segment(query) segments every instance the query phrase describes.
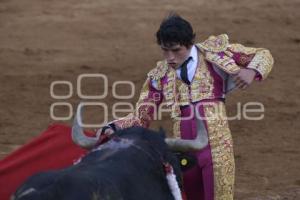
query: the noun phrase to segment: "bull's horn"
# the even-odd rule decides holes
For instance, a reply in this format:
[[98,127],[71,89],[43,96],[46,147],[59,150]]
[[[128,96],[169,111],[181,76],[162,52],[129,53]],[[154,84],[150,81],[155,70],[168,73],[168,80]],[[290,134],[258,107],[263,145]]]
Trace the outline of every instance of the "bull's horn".
[[193,140],[182,139],[170,138],[166,138],[165,141],[170,148],[175,151],[187,152],[190,151],[197,151],[202,149],[208,145],[208,136],[206,128],[204,122],[198,118],[198,114],[196,113],[197,133],[197,137]]
[[80,111],[77,115],[76,113],[75,116],[72,128],[72,138],[73,142],[81,147],[86,149],[90,149],[94,147],[97,143],[99,141],[100,135],[97,135],[97,137],[89,137],[85,135],[82,128],[79,124],[77,117],[80,119],[80,123],[81,122],[81,118]]

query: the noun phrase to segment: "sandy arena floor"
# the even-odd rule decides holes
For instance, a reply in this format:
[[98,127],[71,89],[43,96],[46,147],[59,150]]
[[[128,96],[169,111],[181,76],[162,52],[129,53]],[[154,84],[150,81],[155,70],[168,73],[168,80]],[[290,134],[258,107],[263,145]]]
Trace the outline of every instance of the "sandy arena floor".
[[[219,1],[191,0],[187,1],[145,0],[108,1],[100,0],[51,0],[29,0],[25,1],[13,0],[1,0],[0,5],[0,84],[0,148],[1,158],[28,141],[56,121],[51,119],[49,112],[51,104],[57,102],[70,102],[75,108],[80,99],[76,94],[76,80],[78,75],[86,73],[100,73],[108,75],[110,92],[114,81],[128,80],[136,84],[136,97],[127,101],[133,104],[137,99],[139,90],[148,71],[155,66],[156,61],[161,59],[160,50],[156,44],[154,35],[162,19],[169,11],[174,10],[190,20],[197,34],[197,41],[202,41],[211,34],[227,33],[232,42],[239,42],[249,46],[270,48],[276,63],[270,77],[262,83],[255,83],[246,91],[235,91],[227,100],[228,115],[234,115],[237,111],[237,105],[255,101],[262,102],[265,107],[265,118],[260,121],[238,120],[230,121],[234,142],[236,165],[236,200],[292,200],[300,199],[300,136],[299,132],[300,128],[300,70],[299,66],[300,36],[300,0],[227,0]],[[57,80],[70,81],[74,86],[73,98],[66,100],[55,100],[50,95],[50,83]],[[95,94],[102,89],[98,78],[85,82],[82,88],[85,94]],[[103,119],[101,109],[90,109],[87,116],[90,121]],[[153,127],[161,126],[170,131],[170,122],[164,120],[156,123]],[[110,94],[102,101],[111,105],[119,101]],[[67,94],[65,87],[56,87],[56,94]],[[65,109],[59,109],[57,115],[68,115]],[[70,124],[69,120],[62,122]]]

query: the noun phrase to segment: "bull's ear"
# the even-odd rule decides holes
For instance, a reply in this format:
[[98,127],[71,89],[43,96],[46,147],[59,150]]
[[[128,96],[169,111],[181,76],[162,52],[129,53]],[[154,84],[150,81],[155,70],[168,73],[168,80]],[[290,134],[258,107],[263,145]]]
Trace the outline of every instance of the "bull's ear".
[[165,139],[166,135],[165,131],[161,126],[159,129],[159,132],[158,132],[160,136],[164,139]]

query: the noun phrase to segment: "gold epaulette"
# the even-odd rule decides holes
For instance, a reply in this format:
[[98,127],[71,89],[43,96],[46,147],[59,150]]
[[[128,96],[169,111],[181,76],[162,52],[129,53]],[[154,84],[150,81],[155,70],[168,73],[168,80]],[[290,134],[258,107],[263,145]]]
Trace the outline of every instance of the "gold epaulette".
[[157,61],[157,66],[148,73],[148,77],[152,79],[153,80],[157,80],[157,81],[161,79],[163,77],[164,77],[167,72],[168,68],[168,67],[165,61],[159,61],[158,63]]
[[239,72],[240,68],[236,63],[232,57],[234,55],[229,51],[228,50],[229,45],[230,47],[229,40],[227,34],[220,34],[222,35],[214,36],[210,36],[208,39],[201,43],[197,44],[197,46],[204,55],[205,59],[211,63],[215,64],[218,67],[227,73],[231,74],[235,74]]
[[229,43],[228,35],[226,34],[220,34],[222,35],[214,36],[210,36],[208,39],[201,43],[198,43],[197,45],[203,52],[203,50],[205,51],[212,52],[216,53],[225,51],[228,47]]

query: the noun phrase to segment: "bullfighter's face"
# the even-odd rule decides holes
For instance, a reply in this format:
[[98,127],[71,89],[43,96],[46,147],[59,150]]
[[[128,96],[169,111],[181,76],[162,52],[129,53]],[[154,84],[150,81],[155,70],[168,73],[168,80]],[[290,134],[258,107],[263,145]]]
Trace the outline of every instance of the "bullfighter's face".
[[163,55],[167,62],[169,67],[171,67],[175,69],[179,68],[182,63],[187,59],[190,53],[191,46],[187,47],[183,45],[178,44],[166,45],[162,44],[161,47]]

